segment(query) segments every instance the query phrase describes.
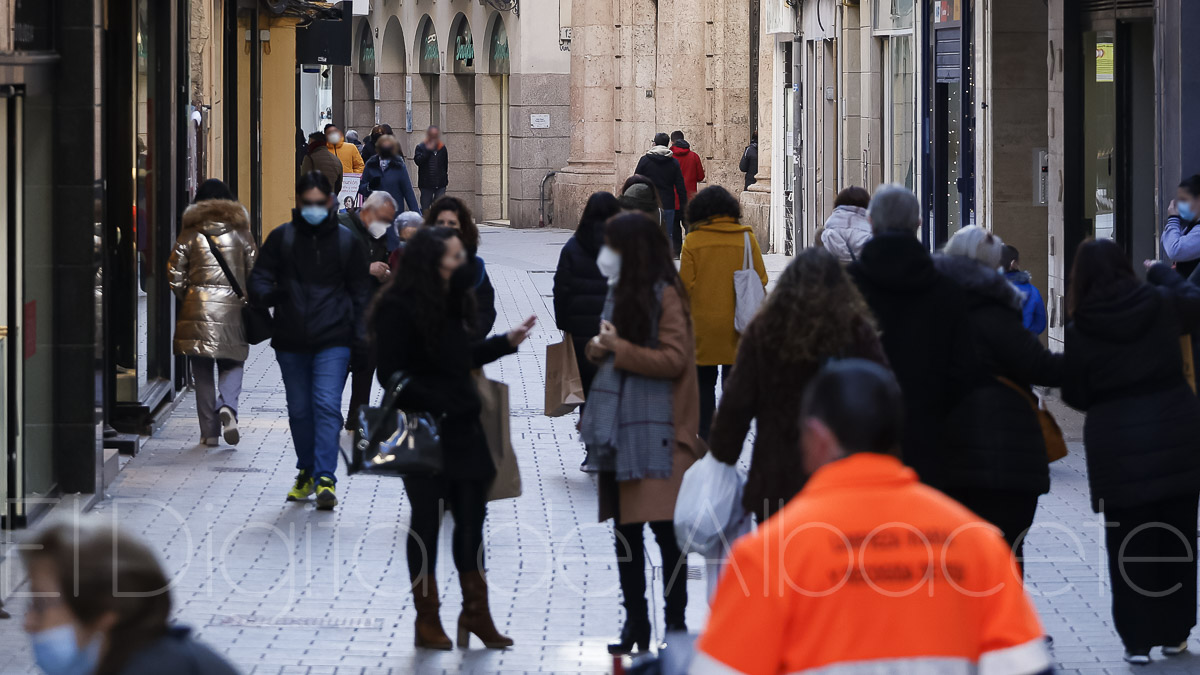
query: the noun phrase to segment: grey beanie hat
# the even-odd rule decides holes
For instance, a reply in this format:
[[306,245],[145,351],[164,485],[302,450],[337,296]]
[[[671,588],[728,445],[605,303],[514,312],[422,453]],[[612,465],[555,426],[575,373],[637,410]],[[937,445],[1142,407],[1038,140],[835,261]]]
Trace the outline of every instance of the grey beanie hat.
[[622,209],[641,211],[656,218],[658,217],[658,203],[654,188],[642,183],[638,183],[629,187],[617,201]]

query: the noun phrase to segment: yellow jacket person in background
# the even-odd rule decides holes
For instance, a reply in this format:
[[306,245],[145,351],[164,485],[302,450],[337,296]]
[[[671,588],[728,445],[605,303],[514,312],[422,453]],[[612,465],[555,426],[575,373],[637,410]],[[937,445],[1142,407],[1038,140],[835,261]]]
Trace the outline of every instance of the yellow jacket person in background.
[[747,235],[750,247],[751,260],[765,288],[767,276],[758,242],[751,228],[740,223],[741,211],[738,199],[720,186],[711,186],[699,192],[688,204],[687,214],[691,229],[684,242],[681,254],[681,278],[690,299],[695,327],[696,355],[700,393],[700,436],[707,441],[715,404],[715,391],[719,367],[722,379],[726,378],[735,360],[739,338],[734,326],[736,305],[733,274],[743,268]]
[[344,173],[350,173],[363,174],[365,163],[356,147],[352,144],[345,141],[343,133],[336,125],[327,124],[324,129],[330,151],[342,161]]

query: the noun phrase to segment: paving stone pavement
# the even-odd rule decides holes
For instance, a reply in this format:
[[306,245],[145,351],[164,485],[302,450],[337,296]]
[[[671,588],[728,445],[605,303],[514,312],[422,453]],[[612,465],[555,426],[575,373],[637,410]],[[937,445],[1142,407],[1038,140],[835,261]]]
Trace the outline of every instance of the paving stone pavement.
[[[604,647],[619,626],[621,615],[610,524],[596,522],[595,481],[577,469],[582,457],[572,416],[554,419],[542,416],[545,346],[558,339],[549,293],[558,252],[568,232],[484,229],[482,250],[496,289],[499,330],[537,313],[542,323],[519,353],[488,367],[486,374],[511,386],[512,435],[524,482],[523,497],[490,504],[486,533],[492,609],[499,628],[517,641],[512,650],[429,653],[415,650],[403,544],[408,510],[400,480],[361,476],[339,482],[339,507],[332,513],[316,512],[311,504],[287,504],[283,498],[295,471],[280,374],[268,348],[255,348],[247,367],[241,417],[242,441],[237,449],[200,447],[190,394],[165,425],[126,466],[96,509],[151,541],[172,574],[176,619],[197,629],[201,638],[225,654],[247,674],[380,673],[607,673],[613,664]],[[1026,542],[1027,577],[1046,628],[1055,638],[1054,653],[1063,672],[1128,672],[1110,617],[1101,520],[1091,512],[1076,418],[1066,420],[1073,455],[1052,467],[1053,491],[1042,499],[1035,528]],[[13,598],[14,620],[0,622],[0,673],[35,673],[20,622],[27,599]],[[444,623],[451,628],[462,600],[449,554],[449,522],[443,529],[438,574],[442,589]],[[699,629],[706,616],[704,581],[694,572],[689,583],[688,625]],[[1188,656],[1138,669],[1137,673],[1200,672],[1200,658]],[[649,584],[661,629],[661,586]],[[787,261],[773,256],[767,265],[775,275]],[[646,546],[655,565],[657,546]]]

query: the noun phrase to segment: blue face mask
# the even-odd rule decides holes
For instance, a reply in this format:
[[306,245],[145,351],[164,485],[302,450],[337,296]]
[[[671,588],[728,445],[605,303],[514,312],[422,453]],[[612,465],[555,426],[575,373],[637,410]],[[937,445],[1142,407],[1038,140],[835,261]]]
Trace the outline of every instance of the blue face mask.
[[74,625],[67,624],[32,634],[31,645],[36,665],[47,675],[90,675],[95,672],[99,662],[101,646],[101,638],[98,634],[86,647],[79,647]]
[[309,224],[314,226],[319,225],[328,218],[329,212],[326,207],[319,205],[306,205],[300,209],[301,215]]
[[1196,215],[1192,208],[1191,204],[1188,202],[1177,202],[1177,208],[1180,218],[1185,222],[1194,222],[1196,219]]

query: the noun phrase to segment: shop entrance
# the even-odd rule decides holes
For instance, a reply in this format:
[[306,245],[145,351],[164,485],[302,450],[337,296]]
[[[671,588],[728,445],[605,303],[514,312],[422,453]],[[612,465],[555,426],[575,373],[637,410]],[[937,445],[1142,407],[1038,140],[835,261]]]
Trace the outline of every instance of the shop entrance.
[[6,132],[0,135],[0,231],[0,259],[4,265],[4,272],[0,276],[0,449],[3,453],[5,470],[0,485],[0,514],[6,528],[12,528],[16,519],[23,515],[22,497],[25,492],[22,422],[23,384],[21,349],[23,331],[22,292],[23,270],[22,240],[19,213],[13,196],[20,193],[12,184],[20,181],[21,171],[10,171],[10,145],[19,141],[19,134],[12,133],[10,109],[19,106],[20,98],[0,99],[0,128]]
[[1085,16],[1081,48],[1083,142],[1076,160],[1080,178],[1077,196],[1082,226],[1069,243],[1072,251],[1084,237],[1112,238],[1136,261],[1156,258],[1158,230],[1155,215],[1155,168],[1154,164],[1155,110],[1154,36],[1152,22],[1118,20]]
[[941,246],[962,227],[974,224],[974,180],[971,58],[971,34],[970,3],[959,0],[941,0],[930,3],[928,62],[930,75],[928,89],[929,103],[927,122],[932,142],[926,151],[930,169],[925,191],[929,199],[926,209],[935,248]]

